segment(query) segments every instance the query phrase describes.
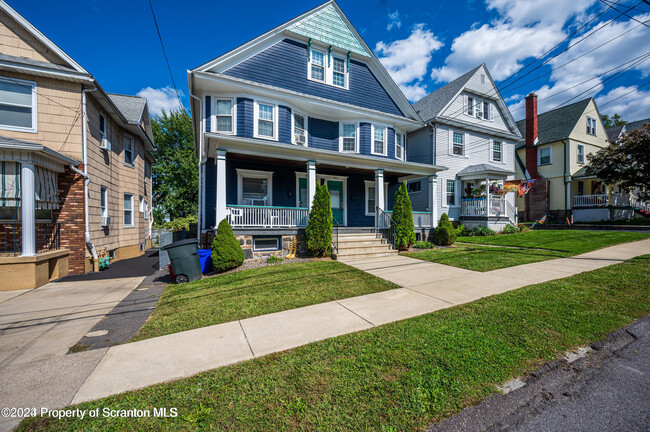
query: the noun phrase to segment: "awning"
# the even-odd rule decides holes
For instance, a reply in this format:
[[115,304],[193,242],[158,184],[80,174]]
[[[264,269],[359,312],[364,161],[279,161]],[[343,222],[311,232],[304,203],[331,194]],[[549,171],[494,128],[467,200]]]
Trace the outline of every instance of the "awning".
[[15,162],[1,161],[0,164],[0,206],[13,207],[18,207],[20,204],[20,164]]
[[38,166],[36,166],[35,177],[35,193],[36,209],[59,209],[58,188],[58,184],[57,173]]
[[[36,209],[59,209],[58,188],[58,182],[57,173],[39,166],[35,166],[35,197]],[[21,198],[20,183],[20,176],[21,164],[17,162],[0,161],[0,206],[11,207],[19,207]]]

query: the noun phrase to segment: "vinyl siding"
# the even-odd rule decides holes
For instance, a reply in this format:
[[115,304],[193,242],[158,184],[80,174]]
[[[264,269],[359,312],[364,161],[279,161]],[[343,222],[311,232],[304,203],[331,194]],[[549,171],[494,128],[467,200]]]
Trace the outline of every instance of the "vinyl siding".
[[422,128],[412,133],[407,136],[407,146],[406,153],[408,161],[427,164],[433,164],[431,129],[429,126],[425,128]]
[[253,127],[254,115],[253,100],[248,98],[241,98],[237,98],[237,135],[242,137],[253,138]]
[[326,150],[339,151],[339,123],[310,117],[308,121],[308,125],[309,147]]

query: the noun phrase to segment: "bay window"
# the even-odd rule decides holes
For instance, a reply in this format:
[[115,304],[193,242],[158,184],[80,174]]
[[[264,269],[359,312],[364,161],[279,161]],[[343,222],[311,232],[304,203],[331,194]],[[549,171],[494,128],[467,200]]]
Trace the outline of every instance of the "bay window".
[[395,132],[395,158],[400,160],[404,160],[405,139],[405,135],[402,134],[398,132]]
[[387,138],[387,128],[383,126],[372,125],[372,133],[373,139],[371,151],[371,154],[384,155],[384,157],[387,153],[387,148],[386,144]]
[[344,152],[358,152],[357,139],[357,125],[353,123],[348,124],[344,123],[342,125],[341,137],[340,150]]
[[298,145],[307,146],[307,142],[306,129],[307,131],[306,122],[306,118],[304,115],[294,111],[293,120],[293,143]]
[[257,102],[255,106],[255,112],[254,135],[255,137],[271,139],[277,139],[277,106],[269,103]]

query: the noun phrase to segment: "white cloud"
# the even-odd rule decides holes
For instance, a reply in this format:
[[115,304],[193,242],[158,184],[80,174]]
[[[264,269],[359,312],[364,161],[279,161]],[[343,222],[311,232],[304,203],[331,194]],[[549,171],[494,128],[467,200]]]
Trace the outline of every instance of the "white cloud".
[[422,81],[427,72],[432,53],[437,50],[443,45],[430,30],[426,29],[424,24],[416,24],[408,38],[386,43],[381,41],[376,44],[375,50],[380,60],[395,81],[410,100],[416,100],[427,94]]
[[397,29],[401,28],[401,24],[402,24],[399,16],[399,12],[397,9],[395,12],[391,13],[388,14],[388,22],[389,20],[387,27],[386,26],[387,31],[391,31],[392,29],[396,27]]
[[[168,86],[163,88],[155,89],[151,87],[144,88],[137,93],[137,96],[147,98],[148,105],[150,113],[155,116],[159,115],[163,109],[168,112],[179,108],[179,102],[176,96],[176,93],[174,89]],[[182,96],[182,91],[178,93]]]
[[[650,117],[650,90],[635,90],[638,86],[620,86],[603,95],[596,98],[596,102],[599,107],[600,114],[607,114],[612,115],[616,113],[620,114],[625,120],[630,121],[638,120]],[[607,104],[610,101],[614,102]]]
[[495,9],[501,14],[504,19],[516,26],[523,26],[540,23],[543,26],[550,26],[562,28],[567,20],[575,16],[581,16],[592,5],[597,2],[594,0],[528,0],[524,1],[518,0],[486,0],[488,10]]

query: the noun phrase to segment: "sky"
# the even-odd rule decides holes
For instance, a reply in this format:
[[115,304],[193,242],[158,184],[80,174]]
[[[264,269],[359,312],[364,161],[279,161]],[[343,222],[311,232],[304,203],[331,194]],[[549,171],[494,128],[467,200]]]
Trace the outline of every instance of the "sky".
[[[523,98],[532,91],[538,94],[539,113],[594,96],[601,114],[620,114],[629,121],[650,117],[650,5],[640,0],[561,0],[375,1],[340,0],[338,4],[408,98],[414,102],[480,64],[485,63],[516,120],[524,117]],[[38,0],[8,0],[9,4],[92,74],[108,92],[147,96],[152,114],[179,106],[147,0],[68,0],[61,2]],[[321,1],[267,1],[251,0],[244,2],[152,0],[175,83],[184,105],[188,106],[187,70],[192,69],[319,5]],[[559,43],[559,47],[545,55]]]

